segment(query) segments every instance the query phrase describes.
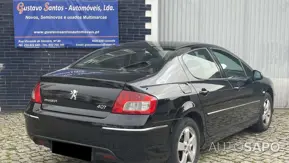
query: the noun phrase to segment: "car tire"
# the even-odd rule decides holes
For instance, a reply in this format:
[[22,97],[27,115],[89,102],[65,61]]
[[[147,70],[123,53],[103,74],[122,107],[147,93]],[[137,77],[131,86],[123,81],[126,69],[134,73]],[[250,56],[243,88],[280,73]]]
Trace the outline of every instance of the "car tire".
[[266,93],[264,98],[263,103],[261,106],[261,113],[260,113],[258,122],[251,127],[252,130],[256,132],[262,132],[266,131],[269,127],[271,123],[272,119],[273,111],[273,102],[272,98],[270,94]]
[[[198,126],[195,121],[190,118],[185,118],[181,120],[180,120],[175,126],[173,130],[171,142],[172,142],[171,147],[171,153],[169,158],[168,163],[186,163],[188,162],[197,163],[200,155],[200,132]],[[189,159],[193,156],[194,156],[193,160]],[[187,161],[181,161],[186,159],[187,156]],[[188,139],[188,132],[189,134],[189,142]],[[193,136],[195,136],[195,139],[192,139]],[[179,148],[179,144],[180,142],[180,146]]]

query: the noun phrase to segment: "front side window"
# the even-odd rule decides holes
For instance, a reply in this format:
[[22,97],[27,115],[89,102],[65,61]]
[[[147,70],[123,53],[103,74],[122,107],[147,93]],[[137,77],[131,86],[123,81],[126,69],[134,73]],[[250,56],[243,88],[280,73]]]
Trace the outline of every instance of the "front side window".
[[229,78],[236,77],[246,77],[245,73],[241,64],[239,60],[240,59],[238,59],[234,57],[230,54],[221,50],[213,49],[212,51],[219,61],[227,77],[231,77]]
[[253,72],[250,67],[249,69],[249,66],[248,66],[242,62],[242,64],[247,75],[247,76],[252,77],[253,76]]
[[216,65],[207,49],[198,49],[200,50],[195,50],[187,53],[183,55],[183,60],[185,64],[194,77],[201,79],[205,79],[220,78],[221,76],[219,70]]

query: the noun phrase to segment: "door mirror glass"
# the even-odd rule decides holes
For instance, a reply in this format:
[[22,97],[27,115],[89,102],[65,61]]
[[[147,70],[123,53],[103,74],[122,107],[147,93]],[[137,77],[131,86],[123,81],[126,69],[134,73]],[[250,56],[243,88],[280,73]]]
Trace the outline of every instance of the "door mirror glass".
[[254,70],[253,73],[253,78],[255,81],[258,80],[262,80],[263,78],[262,74],[260,74],[262,73],[256,70]]

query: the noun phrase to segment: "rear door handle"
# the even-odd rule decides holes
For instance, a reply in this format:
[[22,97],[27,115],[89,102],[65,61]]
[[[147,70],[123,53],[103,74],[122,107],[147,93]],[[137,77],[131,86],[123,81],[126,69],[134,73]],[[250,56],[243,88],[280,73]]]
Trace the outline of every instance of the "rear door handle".
[[199,93],[202,95],[206,96],[208,93],[209,95],[209,91],[207,89],[203,88],[202,89]]

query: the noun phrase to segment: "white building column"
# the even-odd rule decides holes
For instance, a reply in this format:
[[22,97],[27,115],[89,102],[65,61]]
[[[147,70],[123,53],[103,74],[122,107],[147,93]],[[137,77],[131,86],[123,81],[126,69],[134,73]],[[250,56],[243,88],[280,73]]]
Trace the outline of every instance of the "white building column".
[[146,41],[159,41],[159,35],[158,31],[159,23],[159,0],[146,0],[146,4],[149,5],[151,5],[151,11],[146,11],[146,17],[151,17],[151,21],[150,23],[146,23],[146,29],[151,29],[151,35],[146,35]]

